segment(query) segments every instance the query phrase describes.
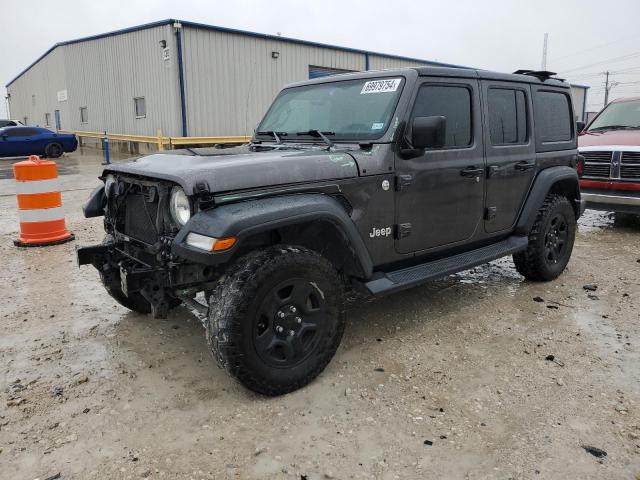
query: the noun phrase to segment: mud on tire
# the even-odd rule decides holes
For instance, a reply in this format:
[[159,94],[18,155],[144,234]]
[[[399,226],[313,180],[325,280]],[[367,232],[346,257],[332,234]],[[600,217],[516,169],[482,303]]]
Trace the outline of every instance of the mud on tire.
[[284,394],[302,387],[319,375],[334,355],[340,343],[345,327],[343,312],[343,288],[341,279],[331,263],[319,254],[305,248],[293,246],[274,246],[249,253],[237,261],[220,280],[209,299],[209,315],[207,327],[207,338],[212,352],[221,367],[246,387],[258,393],[271,396]]
[[575,212],[569,199],[561,195],[549,194],[546,198],[537,215],[529,235],[529,243],[526,250],[513,255],[513,259],[518,272],[528,279],[538,281],[549,281],[558,277],[564,270],[569,261],[574,244],[576,229],[576,221]]

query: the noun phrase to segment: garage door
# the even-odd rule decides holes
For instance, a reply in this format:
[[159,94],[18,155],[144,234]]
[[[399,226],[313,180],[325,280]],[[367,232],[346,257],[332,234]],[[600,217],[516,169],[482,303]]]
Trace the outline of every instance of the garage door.
[[338,74],[354,72],[353,70],[349,70],[330,68],[326,67],[314,66],[309,65],[309,79],[319,78]]

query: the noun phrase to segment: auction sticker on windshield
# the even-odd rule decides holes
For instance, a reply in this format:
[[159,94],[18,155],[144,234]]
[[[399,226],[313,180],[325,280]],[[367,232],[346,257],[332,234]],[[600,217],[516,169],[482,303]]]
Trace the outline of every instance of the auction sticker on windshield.
[[394,79],[388,79],[382,80],[368,81],[364,84],[360,94],[380,93],[389,92],[395,92],[398,88],[401,82],[401,79],[398,78]]

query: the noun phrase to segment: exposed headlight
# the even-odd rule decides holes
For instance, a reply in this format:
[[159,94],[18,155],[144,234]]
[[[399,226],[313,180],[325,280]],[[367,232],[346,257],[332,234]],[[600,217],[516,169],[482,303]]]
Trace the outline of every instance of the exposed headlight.
[[115,186],[117,182],[115,176],[112,174],[108,174],[105,180],[105,187],[104,185],[105,193],[106,197],[108,198],[113,194],[114,186]]
[[191,217],[191,208],[189,200],[182,188],[178,187],[174,187],[171,192],[170,201],[170,213],[173,220],[180,226],[184,226]]

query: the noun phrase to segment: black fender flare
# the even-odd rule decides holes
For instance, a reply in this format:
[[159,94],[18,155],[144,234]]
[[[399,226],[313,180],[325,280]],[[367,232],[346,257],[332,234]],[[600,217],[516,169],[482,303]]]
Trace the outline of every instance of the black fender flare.
[[556,166],[544,169],[536,176],[533,183],[521,212],[516,228],[516,234],[524,235],[528,235],[532,227],[538,212],[548,194],[554,189],[554,186],[570,184],[572,188],[570,193],[573,201],[577,219],[581,215],[582,211],[578,175],[576,170],[568,166]]
[[[340,203],[328,194],[307,194],[285,195],[245,201],[224,205],[195,214],[180,231],[175,238],[172,247],[172,253],[181,258],[208,265],[219,265],[228,262],[242,245],[244,240],[257,234],[298,224],[321,221],[329,222],[338,229],[344,237],[358,268],[357,276],[368,279],[373,273],[373,264],[370,255],[354,223]],[[196,233],[216,238],[236,237],[238,241],[231,249],[219,252],[208,252],[186,245],[186,238],[189,233]]]

